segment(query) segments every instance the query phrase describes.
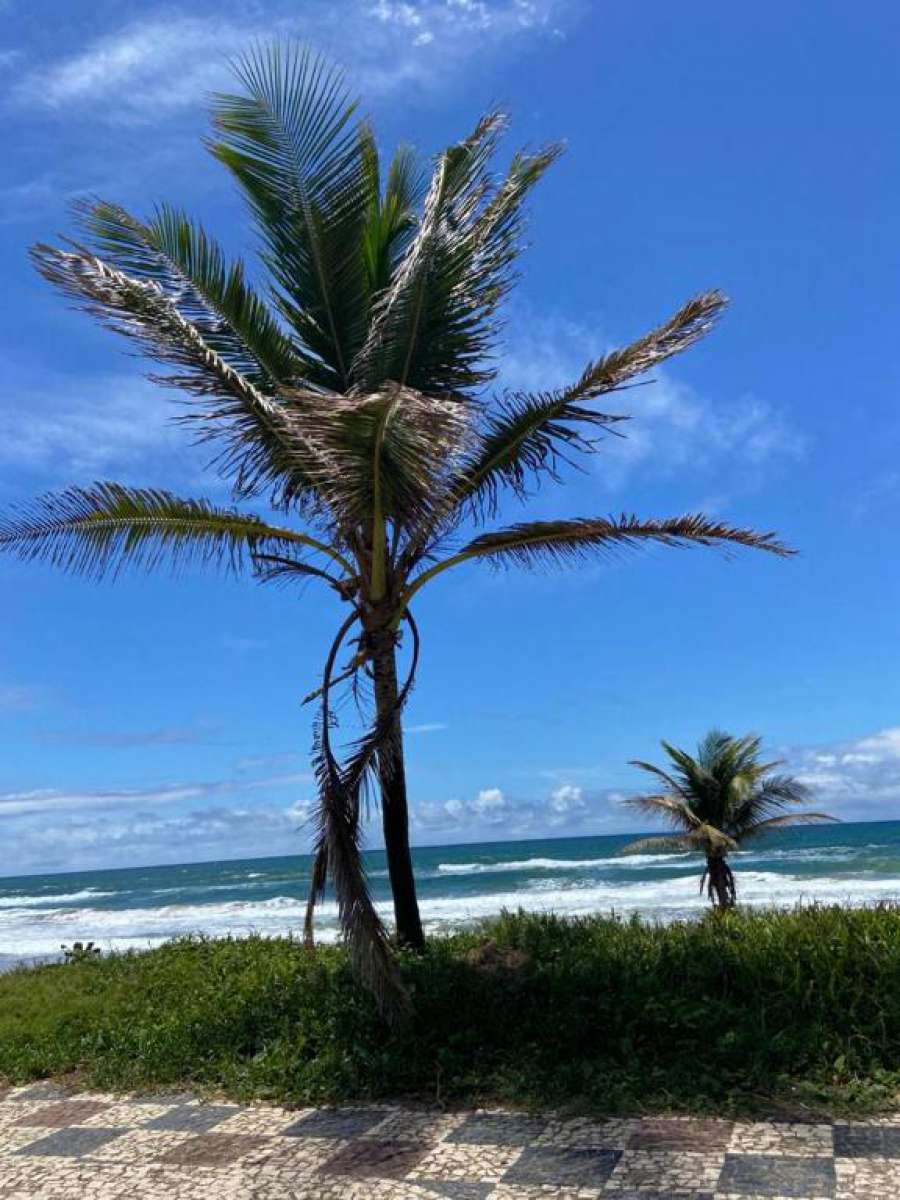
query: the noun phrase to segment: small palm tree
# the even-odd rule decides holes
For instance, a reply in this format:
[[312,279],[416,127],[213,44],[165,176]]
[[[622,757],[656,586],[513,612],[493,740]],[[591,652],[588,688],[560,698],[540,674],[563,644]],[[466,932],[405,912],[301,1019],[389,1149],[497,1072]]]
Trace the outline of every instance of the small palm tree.
[[640,839],[623,848],[625,854],[658,850],[700,851],[707,859],[700,885],[715,906],[725,909],[733,907],[736,899],[735,877],[727,861],[728,853],[752,838],[785,826],[814,824],[837,819],[822,813],[784,811],[809,799],[807,786],[789,775],[775,772],[781,761],[761,762],[761,739],[753,735],[738,738],[713,729],[699,744],[696,758],[664,741],[660,742],[672,765],[668,771],[638,759],[631,763],[662,781],[665,791],[626,799],[625,804],[645,815],[661,816],[678,833]]
[[[263,497],[278,519],[153,490],[103,482],[42,497],[0,521],[0,549],[96,576],[115,574],[122,566],[194,562],[250,571],[256,578],[321,582],[349,609],[327,654],[319,688],[316,754],[320,799],[309,913],[330,880],[356,964],[388,1004],[392,963],[387,938],[370,898],[360,848],[361,806],[369,782],[380,801],[398,939],[413,949],[424,944],[410,853],[401,717],[418,662],[419,636],[411,608],[425,586],[463,562],[550,566],[654,542],[669,546],[725,544],[789,554],[773,534],[738,528],[702,515],[646,520],[631,516],[529,521],[483,530],[506,494],[521,502],[565,460],[595,448],[596,436],[624,418],[599,411],[593,403],[694,343],[709,330],[726,302],[717,291],[700,295],[632,344],[591,361],[576,381],[558,390],[489,397],[500,305],[514,281],[525,199],[560,153],[556,146],[516,155],[499,178],[490,169],[505,118],[490,111],[468,137],[438,154],[428,181],[410,149],[400,148],[384,170],[375,138],[338,74],[302,48],[278,46],[256,50],[235,64],[241,92],[214,96],[212,153],[243,191],[261,247],[260,291],[199,224],[166,205],[144,221],[112,203],[91,201],[76,210],[82,240],[59,247],[39,244],[31,252],[39,272],[80,306],[170,370],[156,381],[180,391],[190,403],[183,420],[219,449],[215,463],[240,502]],[[368,703],[367,733],[340,758],[333,745],[333,695],[341,682]],[[404,679],[396,658],[403,630],[411,646]]]

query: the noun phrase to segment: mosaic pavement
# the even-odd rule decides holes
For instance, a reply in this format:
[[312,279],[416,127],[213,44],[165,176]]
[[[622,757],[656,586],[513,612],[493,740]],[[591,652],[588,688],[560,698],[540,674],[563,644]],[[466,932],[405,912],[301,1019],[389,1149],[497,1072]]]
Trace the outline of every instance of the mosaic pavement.
[[900,1117],[853,1123],[814,1124],[663,1118],[600,1121],[539,1118],[498,1111],[452,1113],[382,1106],[295,1110],[200,1102],[188,1095],[133,1097],[62,1092],[50,1084],[0,1091],[0,1200],[309,1200],[585,1200],[596,1197],[643,1200],[900,1200]]

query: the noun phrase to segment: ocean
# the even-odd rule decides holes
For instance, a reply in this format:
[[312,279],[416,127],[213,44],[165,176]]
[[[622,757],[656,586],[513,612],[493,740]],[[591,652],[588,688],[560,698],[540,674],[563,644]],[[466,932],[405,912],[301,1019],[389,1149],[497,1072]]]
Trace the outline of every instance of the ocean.
[[[152,947],[179,935],[201,932],[212,936],[301,932],[311,860],[305,855],[274,858],[0,878],[0,970],[19,962],[59,956],[61,944],[92,940],[104,950]],[[708,906],[697,890],[703,863],[693,854],[618,855],[632,835],[500,842],[418,848],[414,853],[423,920],[429,933],[455,930],[507,908],[575,915],[619,913],[663,921],[695,916]],[[869,903],[900,898],[900,821],[835,825],[784,831],[733,855],[740,903],[758,906],[786,906],[814,902]],[[389,919],[391,907],[383,854],[368,855],[372,888],[380,911]],[[319,910],[317,930],[322,941],[336,937],[335,905],[325,902]]]

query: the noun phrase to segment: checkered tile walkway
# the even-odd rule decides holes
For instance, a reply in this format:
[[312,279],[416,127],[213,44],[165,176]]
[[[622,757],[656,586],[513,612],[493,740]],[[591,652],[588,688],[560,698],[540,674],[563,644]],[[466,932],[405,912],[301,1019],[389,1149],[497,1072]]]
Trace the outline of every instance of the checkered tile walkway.
[[201,1102],[188,1095],[123,1098],[111,1095],[67,1094],[46,1083],[0,1093],[0,1200],[436,1200],[585,1200],[597,1197],[643,1200],[900,1200],[900,1116],[862,1123],[811,1124],[663,1118],[599,1121],[538,1118],[494,1110],[453,1114],[380,1105],[297,1111]]

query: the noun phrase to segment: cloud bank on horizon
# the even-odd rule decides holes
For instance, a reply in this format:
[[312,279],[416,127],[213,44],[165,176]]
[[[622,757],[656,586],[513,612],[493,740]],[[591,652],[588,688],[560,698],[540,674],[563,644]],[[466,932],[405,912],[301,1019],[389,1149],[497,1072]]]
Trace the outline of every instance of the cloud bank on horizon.
[[[0,794],[0,818],[6,830],[5,845],[15,845],[15,859],[0,858],[0,876],[63,870],[68,871],[306,853],[315,804],[311,775],[302,771],[258,774],[258,768],[272,765],[271,755],[241,762],[227,779],[162,784],[154,787],[65,792],[52,788]],[[621,807],[626,795],[638,790],[602,787],[603,766],[583,770],[593,783],[575,782],[578,771],[546,770],[545,776],[569,777],[569,782],[483,787],[474,796],[414,801],[411,814],[413,841],[419,845],[440,845],[465,840],[470,842],[633,833],[634,817]],[[787,765],[811,790],[810,805],[846,821],[881,821],[900,806],[900,729],[898,725],[846,743],[791,749],[785,753]],[[367,844],[374,849],[381,845],[376,822],[369,823]],[[301,792],[301,799],[276,802],[275,795]],[[440,722],[418,727],[424,732],[443,728]],[[186,803],[198,805],[185,811],[165,811]],[[299,758],[287,753],[274,761]]]

